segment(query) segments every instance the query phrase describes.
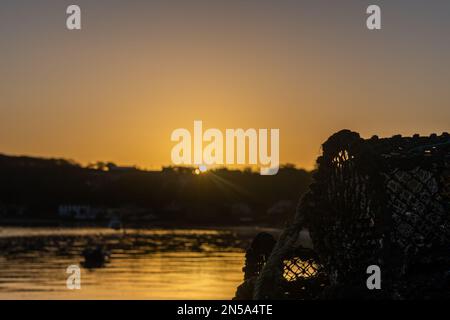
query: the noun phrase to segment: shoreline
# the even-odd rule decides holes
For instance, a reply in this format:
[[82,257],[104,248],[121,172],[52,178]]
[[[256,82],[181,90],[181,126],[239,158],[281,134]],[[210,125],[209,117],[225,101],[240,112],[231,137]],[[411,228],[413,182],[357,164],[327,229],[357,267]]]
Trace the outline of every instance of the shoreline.
[[[255,229],[280,231],[284,228],[282,226],[278,227],[271,226],[264,224],[247,224],[249,223],[240,224],[220,225],[191,223],[181,223],[177,225],[167,222],[157,222],[153,223],[149,222],[144,222],[134,221],[132,222],[124,222],[124,229],[131,229],[135,230],[142,229],[168,229],[186,229],[209,230],[213,229],[217,230],[236,229],[248,230],[249,229]],[[11,228],[15,227],[22,228],[84,228],[98,228],[111,229],[108,225],[109,221],[74,221],[45,219],[33,219],[29,220],[21,219],[0,219],[0,228]]]
[[70,226],[66,225],[62,226],[27,226],[21,225],[7,226],[0,224],[0,239],[17,238],[42,237],[92,237],[97,236],[116,237],[118,236],[123,237],[150,234],[183,234],[198,233],[202,234],[217,233],[230,233],[242,238],[252,239],[257,234],[261,232],[266,232],[271,234],[277,238],[283,229],[260,226],[196,226],[164,227],[160,226],[142,227],[137,228],[129,227],[117,230],[104,226],[93,225],[87,226],[74,225]]

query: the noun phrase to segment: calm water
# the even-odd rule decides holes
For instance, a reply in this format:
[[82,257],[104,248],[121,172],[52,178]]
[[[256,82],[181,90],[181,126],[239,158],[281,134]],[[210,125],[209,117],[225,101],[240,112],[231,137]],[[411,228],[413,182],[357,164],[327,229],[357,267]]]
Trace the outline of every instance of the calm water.
[[[257,230],[152,230],[123,232],[106,229],[5,228],[0,228],[0,299],[231,299],[243,277],[244,250]],[[66,289],[66,268],[70,265],[80,265],[83,259],[82,252],[84,248],[100,242],[111,252],[110,262],[101,268],[89,269],[81,267],[81,290]]]

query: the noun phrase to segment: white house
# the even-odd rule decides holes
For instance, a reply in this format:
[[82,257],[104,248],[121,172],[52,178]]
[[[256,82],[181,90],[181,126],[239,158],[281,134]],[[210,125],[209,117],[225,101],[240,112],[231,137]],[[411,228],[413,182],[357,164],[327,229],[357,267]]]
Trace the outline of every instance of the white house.
[[60,217],[69,218],[74,218],[80,220],[92,220],[96,218],[97,216],[98,210],[91,207],[87,205],[60,205],[58,208],[58,214]]

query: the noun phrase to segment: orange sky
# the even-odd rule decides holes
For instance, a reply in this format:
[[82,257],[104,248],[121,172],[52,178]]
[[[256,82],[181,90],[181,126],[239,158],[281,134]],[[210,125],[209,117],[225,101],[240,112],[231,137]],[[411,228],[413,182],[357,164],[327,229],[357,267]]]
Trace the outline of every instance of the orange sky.
[[[205,128],[280,128],[280,160],[311,169],[323,141],[334,132],[344,128],[358,131],[364,136],[442,132],[450,129],[450,91],[448,87],[450,74],[448,38],[450,3],[442,1],[426,7],[423,1],[400,1],[382,6],[383,30],[375,32],[365,29],[365,1],[349,1],[338,5],[333,1],[252,1],[191,1],[185,2],[110,1],[108,6],[92,1],[76,1],[82,7],[83,31],[65,30],[65,7],[70,3],[66,1],[40,1],[2,2],[0,13],[0,73],[0,153],[71,158],[84,164],[100,160],[153,169],[170,163],[171,131],[181,127],[192,129],[194,120],[202,120]],[[409,10],[403,8],[409,2]]]

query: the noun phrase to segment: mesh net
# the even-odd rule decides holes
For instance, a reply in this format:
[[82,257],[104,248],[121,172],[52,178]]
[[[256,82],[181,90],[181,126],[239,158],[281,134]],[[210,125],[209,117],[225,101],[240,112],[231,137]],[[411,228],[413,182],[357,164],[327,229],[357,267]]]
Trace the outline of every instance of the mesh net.
[[[359,295],[366,291],[367,267],[371,265],[379,265],[383,273],[383,296],[402,298],[437,296],[450,296],[450,261],[449,257],[450,241],[450,208],[449,204],[450,186],[450,137],[447,133],[440,135],[404,137],[398,136],[382,139],[375,137],[365,140],[356,133],[344,130],[330,137],[323,145],[323,155],[317,159],[318,167],[309,192],[301,199],[294,223],[286,228],[278,241],[262,263],[256,268],[253,295],[257,299],[272,298],[289,298],[312,299],[323,297],[328,293],[344,296],[349,292]],[[308,229],[315,250],[302,248],[298,243],[299,235],[302,229]]]

